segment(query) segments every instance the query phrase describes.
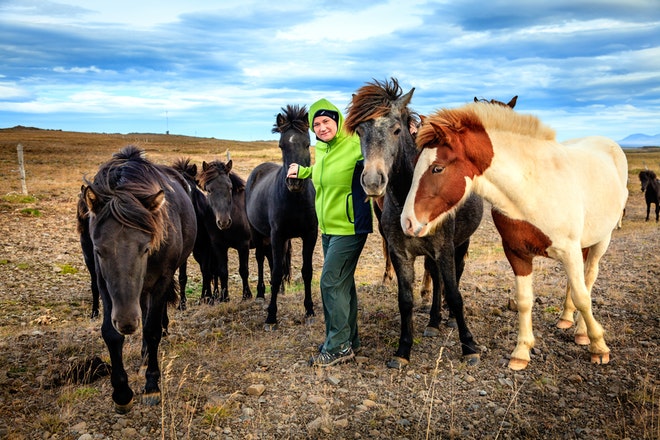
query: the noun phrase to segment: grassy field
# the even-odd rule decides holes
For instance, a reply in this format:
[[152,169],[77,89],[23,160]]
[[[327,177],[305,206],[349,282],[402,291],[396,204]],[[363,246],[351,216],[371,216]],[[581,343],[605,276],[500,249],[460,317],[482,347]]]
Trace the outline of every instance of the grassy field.
[[[279,301],[279,330],[265,333],[263,304],[241,300],[235,253],[230,259],[230,302],[213,306],[198,303],[201,277],[195,263],[191,261],[187,311],[171,310],[171,334],[161,345],[163,403],[158,408],[139,404],[123,417],[112,412],[109,378],[81,384],[66,373],[93,356],[108,360],[98,321],[90,321],[91,294],[75,228],[75,207],[83,176],[92,177],[98,167],[123,146],[132,143],[144,149],[149,159],[166,165],[183,156],[196,163],[225,158],[230,151],[236,171],[244,178],[261,161],[281,161],[277,142],[243,142],[158,134],[98,134],[16,128],[0,132],[0,439],[100,439],[155,438],[172,439],[375,438],[558,439],[660,439],[658,346],[660,339],[658,224],[644,221],[646,207],[636,174],[647,167],[660,173],[660,148],[628,149],[630,198],[622,228],[615,231],[593,292],[593,311],[605,328],[613,362],[605,366],[591,365],[585,348],[572,344],[572,332],[555,328],[566,283],[560,265],[551,260],[535,260],[534,330],[538,341],[529,368],[518,373],[506,369],[506,360],[516,341],[517,315],[506,308],[514,281],[489,213],[473,238],[461,285],[469,326],[482,350],[480,364],[469,368],[461,361],[457,335],[448,328],[439,339],[421,337],[428,318],[418,296],[415,317],[416,334],[410,365],[402,371],[385,367],[398,342],[399,324],[395,285],[381,285],[383,259],[379,234],[370,234],[357,271],[361,331],[364,350],[357,362],[316,372],[305,363],[324,336],[318,281],[322,260],[320,245],[316,249],[313,286],[317,320],[311,325],[304,324],[301,285],[296,276]],[[133,390],[139,391],[145,380],[139,372],[140,335],[128,337],[124,351]],[[19,142],[24,148],[27,194],[23,195],[16,153]],[[294,241],[294,275],[300,271],[298,243]],[[251,261],[251,281],[254,291],[256,269]]]

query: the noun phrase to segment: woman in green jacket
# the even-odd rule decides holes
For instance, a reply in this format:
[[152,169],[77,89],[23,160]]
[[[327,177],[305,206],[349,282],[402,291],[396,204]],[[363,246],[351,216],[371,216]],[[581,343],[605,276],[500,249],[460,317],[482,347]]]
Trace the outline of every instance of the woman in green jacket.
[[321,232],[324,261],[320,282],[326,330],[325,342],[319,347],[319,353],[310,358],[310,365],[324,367],[345,362],[353,358],[360,347],[357,321],[358,303],[354,276],[360,254],[366,241],[368,233],[372,232],[372,208],[360,183],[364,160],[362,155],[358,135],[347,135],[343,130],[344,117],[337,107],[324,98],[311,105],[309,113],[310,129],[316,134],[315,163],[310,167],[304,167],[294,163],[289,166],[287,178],[311,178],[316,191],[315,206]]

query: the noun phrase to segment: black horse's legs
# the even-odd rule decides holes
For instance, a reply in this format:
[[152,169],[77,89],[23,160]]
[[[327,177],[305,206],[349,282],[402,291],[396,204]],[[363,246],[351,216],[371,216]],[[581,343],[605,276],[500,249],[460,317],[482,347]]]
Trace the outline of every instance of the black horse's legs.
[[386,364],[390,368],[400,368],[404,367],[408,364],[413,341],[413,292],[412,288],[414,280],[414,259],[401,259],[396,253],[391,252],[392,263],[396,270],[398,287],[398,301],[401,323],[399,345],[393,359]]
[[257,289],[257,293],[256,298],[264,299],[265,297],[264,267],[265,249],[263,244],[257,244],[255,250],[255,257],[257,262],[258,276]]
[[304,305],[306,312],[306,318],[308,322],[312,319],[310,318],[315,315],[314,310],[312,296],[312,291],[311,287],[313,271],[312,263],[314,250],[317,238],[317,234],[314,230],[314,234],[307,237],[303,240],[303,263],[301,273],[304,283]]
[[111,312],[112,306],[110,301],[104,301],[104,312],[103,321],[101,329],[102,336],[109,352],[111,364],[111,383],[113,388],[112,399],[114,403],[115,411],[122,414],[127,413],[131,408],[133,404],[133,392],[128,384],[128,377],[123,364],[123,350],[124,336],[119,333],[112,325],[111,320]]
[[242,282],[242,299],[244,300],[252,298],[252,293],[250,289],[249,282],[249,245],[246,244],[245,246],[241,246],[238,250],[239,258],[239,274],[241,278]]
[[217,255],[217,268],[221,286],[219,300],[222,302],[229,302],[228,287],[228,248],[224,248],[218,250]]
[[271,330],[276,327],[277,319],[277,297],[282,283],[283,273],[283,266],[285,262],[285,252],[286,240],[277,237],[277,234],[273,233],[271,235],[272,258],[271,273],[271,297],[267,312],[266,324],[265,326],[266,330]]
[[[466,358],[469,364],[476,364],[478,361],[478,355],[475,342],[472,335],[467,326],[464,314],[464,310],[462,297],[458,288],[458,280],[456,279],[455,256],[451,254],[451,258],[448,258],[448,252],[444,252],[441,257],[442,260],[441,265],[442,277],[444,282],[446,299],[449,309],[454,315],[459,332],[459,338],[461,342],[462,355]],[[469,244],[463,248],[459,247],[461,252],[466,251]]]
[[166,312],[167,302],[163,299],[149,305],[147,313],[145,315],[143,327],[143,364],[146,360],[145,384],[143,402],[149,405],[155,405],[161,402],[161,394],[159,386],[160,372],[158,361],[158,349],[162,336],[161,320]]
[[187,259],[179,268],[178,278],[179,286],[179,291],[180,299],[178,309],[181,310],[185,310],[187,301],[186,295],[186,291],[185,291],[187,283],[188,278],[187,273]]

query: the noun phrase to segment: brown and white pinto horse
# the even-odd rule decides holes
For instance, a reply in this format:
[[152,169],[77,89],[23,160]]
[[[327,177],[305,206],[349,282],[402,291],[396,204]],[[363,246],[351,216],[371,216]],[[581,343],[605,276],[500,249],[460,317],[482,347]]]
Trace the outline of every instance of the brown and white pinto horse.
[[574,340],[580,344],[590,343],[591,360],[595,363],[609,363],[609,350],[604,340],[602,328],[592,314],[590,292],[598,273],[598,262],[608,247],[613,229],[617,227],[627,199],[627,160],[619,145],[605,137],[587,137],[559,143],[555,139],[555,132],[534,116],[520,114],[505,106],[477,102],[455,109],[439,111],[425,119],[416,139],[420,151],[412,183],[401,218],[401,226],[408,235],[423,236],[430,233],[459,207],[473,191],[491,203],[493,220],[501,236],[505,254],[514,272],[519,316],[519,332],[517,344],[511,356],[509,367],[514,370],[525,369],[530,359],[529,351],[534,345],[531,309],[533,304],[532,261],[535,256],[549,257],[561,262],[566,272],[571,293],[566,299],[563,319],[573,321],[572,312],[576,307],[580,314]]

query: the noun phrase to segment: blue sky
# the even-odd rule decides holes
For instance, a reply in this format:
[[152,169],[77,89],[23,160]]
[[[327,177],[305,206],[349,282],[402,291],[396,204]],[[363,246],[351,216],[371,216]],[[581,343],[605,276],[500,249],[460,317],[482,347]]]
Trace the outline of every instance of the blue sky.
[[396,77],[405,91],[416,88],[411,107],[422,114],[472,101],[474,96],[505,101],[518,94],[517,111],[535,114],[555,129],[559,140],[594,134],[604,135],[619,140],[634,133],[660,134],[660,3],[656,0],[526,0],[356,1],[351,0],[282,2],[245,0],[128,1],[70,0],[0,0],[0,129],[20,125],[51,129],[114,133],[147,132],[181,134],[235,140],[276,140],[271,132],[277,112],[288,104],[308,105],[323,96],[345,110],[352,93],[368,81]]

